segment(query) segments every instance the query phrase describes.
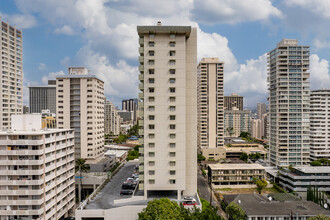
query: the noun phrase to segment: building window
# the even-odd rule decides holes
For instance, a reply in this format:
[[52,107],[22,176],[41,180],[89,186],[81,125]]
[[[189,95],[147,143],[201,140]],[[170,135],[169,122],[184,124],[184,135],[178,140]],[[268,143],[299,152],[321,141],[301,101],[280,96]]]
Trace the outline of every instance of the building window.
[[149,69],[149,74],[154,74],[155,70],[153,69]]
[[155,106],[149,106],[149,111],[154,111],[155,110]]
[[149,88],[149,93],[154,93],[154,90],[156,90],[152,87]]
[[176,164],[176,162],[174,161],[170,161],[170,166],[175,166]]
[[155,175],[155,171],[153,170],[149,170],[149,175]]
[[175,34],[170,34],[170,38],[173,39],[175,38]]
[[170,124],[170,129],[173,130],[176,128],[176,125],[172,124]]
[[174,84],[176,80],[175,78],[170,78],[169,80],[170,84]]
[[169,100],[170,98],[170,102],[175,102],[176,98],[174,97],[170,97]]
[[170,143],[170,148],[175,148],[176,146],[176,144],[174,143]]
[[154,148],[155,147],[155,143],[149,143],[149,148]]
[[170,184],[175,184],[176,183],[175,179],[170,179]]
[[175,111],[176,110],[175,106],[170,106],[169,109],[171,111]]
[[155,152],[149,152],[149,157],[154,157],[155,156]]
[[175,65],[176,63],[176,61],[174,60],[170,60],[169,63],[171,65]]
[[155,98],[153,97],[149,97],[148,100],[150,102],[154,102],[155,100]]
[[149,184],[155,184],[155,180],[153,179],[149,179]]
[[174,115],[170,115],[170,120],[175,120],[176,118],[176,116]]
[[154,83],[154,78],[150,78],[148,79],[149,83],[153,83],[152,84]]
[[170,157],[175,157],[176,155],[176,153],[175,152],[171,152],[169,153]]
[[169,52],[170,56],[175,56],[175,51],[171,51]]
[[176,70],[174,69],[170,69],[170,74],[173,74],[171,75],[175,74]]
[[155,34],[149,34],[149,38],[154,38],[155,36]]
[[169,137],[170,135],[170,139],[175,139],[176,135],[174,134],[170,134]]
[[173,87],[169,88],[169,89],[171,93],[175,93],[175,89],[176,88]]
[[149,115],[149,120],[154,120],[155,118],[155,116],[153,115]]
[[154,65],[155,63],[155,61],[153,60],[149,60],[148,63],[150,65]]
[[155,138],[155,134],[149,134],[149,139],[154,139]]
[[150,46],[148,47],[154,47],[155,43],[153,41],[149,41],[148,45]]
[[148,165],[149,163],[149,166],[155,166],[155,161],[149,161]]
[[151,124],[149,124],[149,129],[153,130],[155,127],[155,125]]
[[174,170],[170,170],[170,175],[175,175],[176,173],[176,171]]
[[169,44],[170,47],[175,47],[176,43],[173,41],[172,40]]
[[154,56],[154,51],[149,51],[149,56]]

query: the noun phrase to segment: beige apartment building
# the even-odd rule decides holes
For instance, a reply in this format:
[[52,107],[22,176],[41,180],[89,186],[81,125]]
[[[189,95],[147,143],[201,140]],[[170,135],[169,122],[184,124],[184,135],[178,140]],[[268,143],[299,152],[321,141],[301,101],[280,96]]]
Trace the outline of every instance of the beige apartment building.
[[197,88],[198,120],[197,127],[198,149],[202,151],[203,154],[207,159],[217,153],[217,149],[224,147],[224,95],[223,97],[224,89],[223,85],[224,69],[224,63],[220,62],[218,58],[203,58],[197,68]]
[[72,211],[75,204],[75,184],[74,140],[74,131],[69,129],[41,129],[41,115],[12,115],[12,131],[0,131],[0,219],[20,219],[25,220],[36,219],[40,220],[59,219],[62,217],[67,217],[69,212]]
[[104,107],[104,133],[106,134],[119,135],[120,131],[120,117],[118,114],[117,110],[114,105],[113,103],[106,99],[105,98]]
[[257,119],[261,119],[263,114],[266,114],[267,112],[267,107],[266,103],[257,103]]
[[262,135],[262,123],[261,119],[252,119],[251,122],[251,136],[254,138],[261,139]]
[[269,131],[270,159],[271,164],[283,167],[304,165],[308,165],[310,161],[310,106],[309,63],[310,51],[309,46],[302,46],[298,45],[298,41],[293,39],[283,39],[276,47],[268,53],[268,64],[269,116],[269,123],[270,129]]
[[140,176],[140,188],[144,189],[144,194],[146,198],[153,193],[161,192],[171,192],[176,194],[179,199],[183,195],[195,195],[197,191],[197,115],[197,76],[196,72],[197,48],[197,29],[190,26],[162,26],[160,23],[156,26],[138,26],[137,31],[139,35],[140,71],[139,78],[141,82],[139,86],[141,92],[139,95],[139,112],[141,120],[139,122],[140,129],[139,132],[143,139],[144,148],[141,148],[141,155]]
[[250,128],[251,112],[250,110],[239,110],[235,107],[234,106],[232,110],[225,110],[224,113],[224,127],[225,137],[237,137],[239,136],[241,132],[250,132]]
[[269,126],[268,113],[264,114],[261,117],[261,128],[262,126],[261,130],[262,136],[261,138],[264,140],[268,140],[269,138]]
[[16,114],[23,114],[23,63],[22,56],[23,52],[22,37],[22,30],[16,28],[1,20],[0,16],[1,26],[1,47],[0,64],[1,78],[0,103],[0,130],[9,130],[11,127],[11,115]]
[[56,79],[57,107],[56,105],[57,113],[57,127],[60,129],[75,129],[75,158],[85,158],[89,164],[98,163],[103,158],[104,138],[104,82],[93,75],[89,75],[87,69],[82,67],[69,67],[69,75],[59,76]]
[[224,109],[227,110],[233,110],[235,108],[242,111],[243,109],[243,96],[240,96],[234,93],[232,93],[231,96],[224,96]]

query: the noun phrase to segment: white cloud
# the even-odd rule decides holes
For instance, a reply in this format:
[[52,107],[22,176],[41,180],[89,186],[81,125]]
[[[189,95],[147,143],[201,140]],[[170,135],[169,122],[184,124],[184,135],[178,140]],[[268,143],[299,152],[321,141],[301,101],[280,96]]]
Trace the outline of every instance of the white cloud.
[[310,81],[311,85],[310,86],[312,90],[327,88],[328,90],[330,87],[330,82],[329,67],[329,63],[328,61],[324,59],[320,59],[317,54],[312,54],[310,57]]
[[46,70],[47,69],[47,65],[44,63],[40,63],[38,69],[42,71]]
[[57,78],[55,77],[61,75],[65,75],[66,74],[62,71],[59,71],[57,72],[50,72],[47,76],[43,76],[41,80],[43,84],[48,84],[48,80],[54,80]]
[[18,28],[23,28],[21,29],[29,28],[33,27],[37,25],[37,22],[34,16],[27,14],[13,14],[9,15],[9,14],[0,13],[0,16],[4,19],[2,20],[7,21],[11,24],[9,25],[14,25]]
[[329,19],[330,17],[330,1],[326,0],[288,0],[284,1],[287,6],[295,7],[298,6],[307,9],[311,11],[317,15],[320,15],[327,19]]
[[74,31],[70,26],[66,25],[61,26],[63,27],[57,28],[53,31],[57,34],[73,35],[76,33]]
[[272,5],[271,0],[220,0],[194,0],[194,8],[192,12],[193,18],[205,23],[211,24],[224,23],[234,24],[243,22],[267,20],[271,17],[281,17],[282,15],[281,11]]
[[317,49],[321,49],[330,48],[330,41],[315,39],[314,39],[312,43],[313,43],[313,46]]

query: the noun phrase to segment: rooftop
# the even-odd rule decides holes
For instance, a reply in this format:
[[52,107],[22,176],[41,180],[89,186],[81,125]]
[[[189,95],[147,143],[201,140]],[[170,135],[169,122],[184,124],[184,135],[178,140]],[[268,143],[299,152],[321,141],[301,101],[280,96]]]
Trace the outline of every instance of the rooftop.
[[169,26],[157,25],[155,26],[137,26],[137,31],[140,36],[143,36],[144,34],[155,33],[166,33],[171,34],[169,33],[178,34],[185,34],[188,38],[190,35],[192,26]]
[[259,164],[246,164],[248,163],[242,164],[223,164],[217,163],[219,164],[209,164],[209,167],[212,169],[230,170],[237,169],[242,169],[246,170],[255,169],[265,169],[264,167]]
[[319,173],[329,173],[330,175],[330,167],[328,166],[311,166],[307,167],[309,166],[303,167],[305,166],[298,167],[300,166],[296,166],[293,168],[304,173],[308,173],[312,174]]

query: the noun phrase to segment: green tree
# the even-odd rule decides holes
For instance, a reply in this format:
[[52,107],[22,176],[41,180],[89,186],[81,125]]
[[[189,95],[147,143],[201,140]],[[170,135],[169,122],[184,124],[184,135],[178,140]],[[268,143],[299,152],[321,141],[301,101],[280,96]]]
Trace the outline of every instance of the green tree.
[[130,136],[138,136],[138,128],[139,128],[138,124],[135,125],[131,127],[131,128],[127,130],[127,135]]
[[139,152],[134,150],[130,150],[128,153],[126,160],[128,161],[131,160],[137,159],[139,156]]
[[241,132],[239,137],[249,139],[251,139],[251,134],[248,132]]
[[184,220],[184,217],[182,216],[181,209],[177,202],[171,201],[167,198],[162,198],[160,199],[155,199],[151,201],[149,201],[147,207],[142,210],[142,212],[138,213],[138,219],[141,220],[153,220],[157,219],[162,220],[168,220],[172,219],[179,220]]
[[309,164],[312,166],[322,166],[322,163],[320,161],[316,160],[317,161],[313,161]]
[[236,203],[235,202],[231,202],[226,208],[226,213],[232,218],[230,219],[239,220],[244,220],[246,219],[245,215],[245,211]]
[[197,154],[197,160],[199,164],[201,161],[205,161],[206,158],[201,154]]
[[266,180],[264,179],[254,178],[254,183],[256,184],[257,188],[256,188],[259,194],[261,194],[262,190],[267,187],[268,184]]
[[229,133],[230,137],[234,134],[234,128],[233,127],[230,127],[226,128],[226,131]]
[[75,164],[75,171],[78,172],[79,172],[80,179],[78,196],[79,202],[81,202],[82,188],[82,172],[88,172],[90,170],[90,166],[87,164],[86,163],[85,159],[79,158],[80,159],[76,159]]
[[118,144],[121,143],[126,142],[127,138],[128,140],[128,135],[127,135],[120,133],[117,138],[116,137],[113,141]]
[[308,220],[330,220],[330,217],[325,216],[325,215],[320,214],[318,215],[313,217],[309,217]]
[[248,157],[247,153],[243,152],[240,156],[240,158],[239,159],[244,161],[247,162],[248,158]]

